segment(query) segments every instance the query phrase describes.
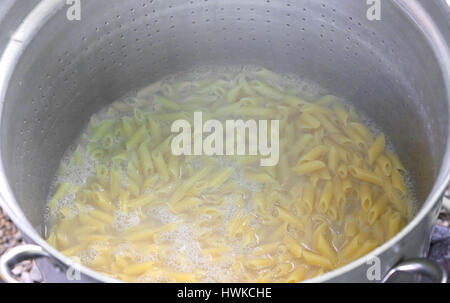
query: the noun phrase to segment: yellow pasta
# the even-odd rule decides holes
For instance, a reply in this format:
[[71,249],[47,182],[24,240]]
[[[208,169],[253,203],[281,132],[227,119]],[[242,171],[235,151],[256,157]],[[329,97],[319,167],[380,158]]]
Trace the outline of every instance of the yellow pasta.
[[374,142],[370,147],[368,151],[368,156],[369,164],[371,164],[372,165],[378,157],[383,151],[385,147],[385,138],[383,134],[382,134],[378,136]]
[[322,213],[326,213],[330,205],[332,196],[333,194],[333,186],[331,182],[329,180],[325,185],[322,191],[321,195],[319,199],[318,210]]
[[293,171],[299,175],[301,175],[311,173],[326,167],[324,166],[326,166],[324,162],[318,160],[314,160],[314,161],[307,162],[302,164],[300,164],[292,168]]
[[[123,102],[116,102],[93,117],[71,153],[63,159],[48,204],[48,243],[72,259],[96,271],[127,282],[300,282],[333,270],[363,256],[397,234],[411,218],[411,193],[404,177],[407,172],[397,156],[387,148],[385,135],[374,136],[352,108],[333,95],[315,96],[303,95],[301,87],[285,86],[284,78],[266,69],[244,70],[212,76],[193,77],[178,82],[174,79],[163,80],[145,88]],[[243,120],[246,138],[237,132],[232,135],[245,144],[244,155],[237,154],[238,146],[228,136],[221,141],[214,132],[199,135],[198,128],[202,129],[208,119],[222,124],[225,133],[228,120]],[[180,118],[190,124],[190,134],[172,132],[171,125]],[[264,144],[273,151],[279,149],[275,165],[262,166],[263,161],[268,159]],[[255,119],[258,139],[250,138],[252,124]],[[177,140],[183,153],[174,153],[172,149]],[[266,134],[259,128],[268,119]],[[202,125],[196,125],[199,111],[202,115]]]
[[376,174],[370,171],[352,165],[348,167],[350,172],[351,172],[352,176],[361,181],[363,181],[371,183],[380,186],[384,185],[383,184],[383,179],[382,179]]

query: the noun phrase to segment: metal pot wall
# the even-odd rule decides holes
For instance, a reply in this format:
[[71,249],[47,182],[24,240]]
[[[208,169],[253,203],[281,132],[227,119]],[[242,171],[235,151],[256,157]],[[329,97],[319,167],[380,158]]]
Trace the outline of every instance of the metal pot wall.
[[[450,179],[449,115],[450,101],[449,8],[444,0],[403,0],[381,1],[381,20],[368,21],[366,1],[314,0],[185,0],[81,1],[81,21],[70,21],[67,17],[68,6],[64,0],[5,0],[0,5],[0,109],[1,113],[0,144],[1,161],[0,174],[1,204],[29,240],[36,244],[15,249],[3,256],[0,266],[3,275],[10,280],[9,269],[20,259],[46,256],[40,266],[47,281],[63,281],[67,279],[66,271],[71,264],[70,260],[44,242],[44,212],[49,186],[64,151],[76,138],[91,115],[104,106],[132,90],[157,80],[163,76],[199,65],[218,64],[258,64],[277,71],[294,73],[316,82],[333,94],[346,98],[360,111],[370,117],[387,134],[411,175],[418,201],[416,216],[399,234],[366,256],[346,266],[317,278],[312,281],[367,282],[367,271],[374,257],[379,257],[382,275],[399,271],[421,272],[442,280],[446,277],[439,267],[417,258],[425,256],[444,190]],[[113,281],[87,268],[80,267],[82,281]],[[415,258],[404,266],[396,267],[397,263]]]

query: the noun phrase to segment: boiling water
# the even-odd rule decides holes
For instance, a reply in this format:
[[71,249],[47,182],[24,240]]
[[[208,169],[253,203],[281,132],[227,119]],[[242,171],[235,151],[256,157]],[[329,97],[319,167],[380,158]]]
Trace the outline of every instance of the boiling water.
[[[216,282],[254,281],[269,282],[286,281],[295,282],[316,276],[350,262],[380,245],[406,224],[413,214],[412,188],[406,173],[383,150],[379,156],[388,159],[393,171],[399,170],[408,190],[401,190],[393,185],[393,173],[380,171],[376,163],[368,164],[368,154],[380,132],[370,120],[358,115],[341,99],[329,96],[316,85],[291,75],[279,75],[258,67],[234,67],[204,67],[171,76],[115,102],[95,115],[78,140],[66,153],[52,187],[47,218],[49,228],[48,241],[64,253],[85,265],[111,276],[128,281],[193,281]],[[170,127],[175,119],[163,118],[174,112],[182,112],[192,117],[194,111],[202,111],[212,119],[258,119],[258,117],[242,116],[239,110],[220,116],[222,106],[241,102],[245,106],[291,113],[280,124],[280,137],[285,147],[280,153],[280,162],[274,167],[260,167],[257,160],[246,161],[238,156],[180,156],[175,159],[170,150],[160,146],[171,135]],[[372,134],[363,147],[355,145],[344,138],[336,139],[321,119],[327,118],[345,136],[356,133],[335,114],[337,106],[345,111],[348,121],[365,125]],[[339,149],[349,159],[339,158],[339,165],[343,167],[357,166],[376,175],[384,183],[374,184],[348,173],[348,177],[342,177],[328,165],[331,146]],[[301,158],[316,146],[326,146],[326,153],[308,161],[320,161],[326,165],[322,169],[301,173],[291,168],[299,167]],[[176,162],[176,171],[167,180],[155,165],[152,150],[161,151],[166,168]],[[188,189],[182,198],[175,199],[177,191],[206,166],[213,168]],[[360,188],[366,182],[372,194],[370,208],[362,209]],[[126,143],[142,127],[146,128],[146,135],[137,145],[128,150]],[[137,151],[143,144],[153,165],[150,171],[143,171],[143,157]],[[102,137],[93,139],[93,135],[105,121],[112,121],[112,125]],[[314,201],[311,207],[306,204],[305,188],[313,184]],[[318,127],[304,126],[305,113],[322,122]],[[326,211],[318,206],[326,199],[326,188],[334,188]],[[154,137],[148,120],[156,121],[161,129],[158,140]],[[227,172],[226,180],[216,186],[207,185],[222,172]],[[111,174],[114,169],[120,177],[120,189],[114,191]],[[352,185],[340,202],[336,199],[345,184]],[[253,87],[262,82],[271,89],[268,94]],[[181,211],[173,211],[181,205],[195,198],[195,203]],[[160,103],[155,96],[161,96],[175,103],[168,106]],[[147,195],[150,201],[133,208],[132,204]],[[383,208],[374,222],[370,222],[370,212],[377,212],[382,203]],[[124,124],[127,118],[134,131],[127,136]],[[390,195],[401,197],[404,208],[394,203]],[[297,146],[298,152],[290,152],[299,140],[305,140],[304,146]],[[238,94],[230,101],[231,91],[237,87]],[[148,236],[138,237],[144,231],[151,232]],[[384,150],[392,150],[388,141]],[[288,95],[294,102],[284,102]],[[315,109],[308,104],[317,104]]]

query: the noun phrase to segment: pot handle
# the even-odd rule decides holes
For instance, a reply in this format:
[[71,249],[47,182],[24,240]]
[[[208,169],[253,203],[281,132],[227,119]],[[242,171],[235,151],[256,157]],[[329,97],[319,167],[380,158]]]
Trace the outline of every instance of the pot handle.
[[394,274],[399,273],[419,274],[427,277],[431,279],[435,283],[446,283],[448,279],[448,274],[442,266],[436,262],[428,259],[420,258],[416,258],[405,261],[399,263],[389,270],[389,271],[384,277],[381,282],[386,283]]
[[13,248],[4,254],[0,258],[0,275],[6,282],[11,283],[17,283],[19,282],[14,276],[11,271],[17,264],[21,262],[26,260],[45,257],[49,257],[48,253],[44,251],[42,247],[37,245],[27,244],[25,245],[21,245]]

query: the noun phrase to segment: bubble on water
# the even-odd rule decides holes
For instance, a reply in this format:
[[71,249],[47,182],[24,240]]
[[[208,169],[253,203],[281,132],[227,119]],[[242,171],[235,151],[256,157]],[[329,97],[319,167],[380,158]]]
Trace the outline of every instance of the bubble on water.
[[118,231],[123,231],[135,226],[139,225],[140,221],[141,222],[140,218],[139,213],[138,211],[134,211],[125,213],[119,210],[115,210],[114,212],[114,216],[113,227]]

